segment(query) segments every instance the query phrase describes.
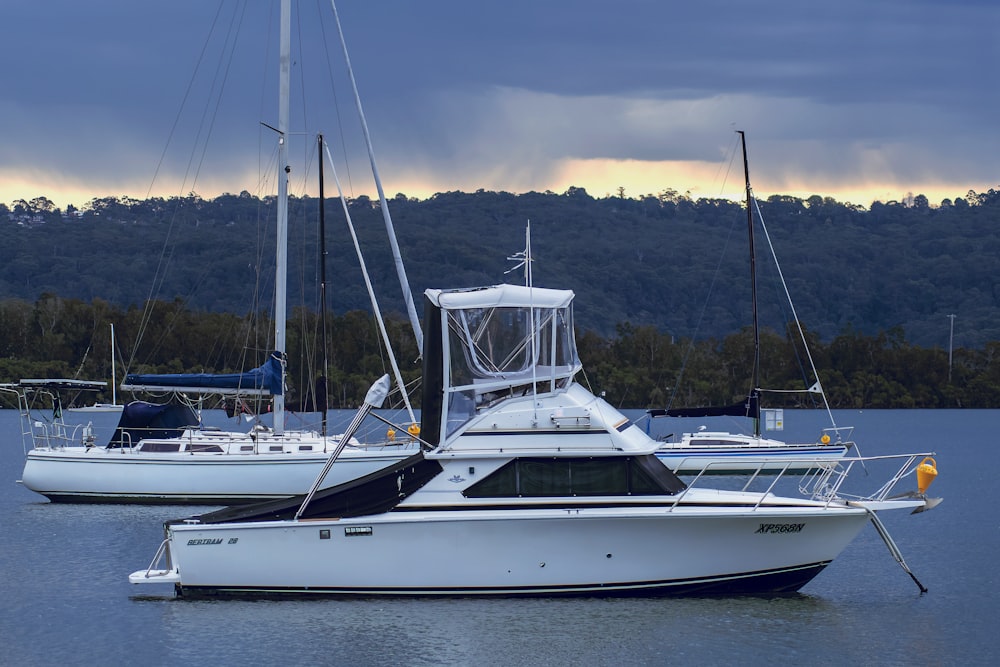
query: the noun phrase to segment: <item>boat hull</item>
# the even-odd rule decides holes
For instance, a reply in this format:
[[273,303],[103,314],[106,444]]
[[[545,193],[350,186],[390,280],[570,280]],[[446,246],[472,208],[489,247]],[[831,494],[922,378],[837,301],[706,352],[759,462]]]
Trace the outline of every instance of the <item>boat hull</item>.
[[778,447],[774,446],[756,447],[720,448],[689,446],[662,447],[656,451],[656,457],[677,474],[696,474],[702,472],[714,474],[751,474],[758,471],[765,472],[783,471],[789,473],[803,473],[821,466],[835,464],[845,456],[848,450],[847,446],[832,445],[814,446],[792,446]]
[[[225,455],[206,453],[145,453],[127,450],[107,450],[99,448],[67,447],[48,449],[37,448],[28,452],[21,482],[27,488],[48,498],[53,502],[230,505],[287,497],[307,492],[329,458],[328,454],[271,454]],[[413,448],[391,447],[380,450],[345,450],[334,464],[324,480],[323,488],[350,481],[385,468],[413,453]]]
[[854,508],[764,508],[721,511],[719,507],[632,508],[517,509],[516,516],[501,510],[482,510],[399,512],[350,519],[215,525],[178,524],[168,527],[169,567],[163,571],[138,571],[129,578],[134,583],[171,582],[180,596],[394,595],[438,596],[749,594],[776,594],[796,591],[820,572],[855,536],[868,519],[865,510]]

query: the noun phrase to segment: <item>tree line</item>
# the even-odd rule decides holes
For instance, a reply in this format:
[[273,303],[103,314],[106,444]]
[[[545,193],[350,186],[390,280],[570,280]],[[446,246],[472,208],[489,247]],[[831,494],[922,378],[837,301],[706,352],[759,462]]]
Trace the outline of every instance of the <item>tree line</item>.
[[[225,313],[194,309],[177,300],[121,308],[99,298],[89,302],[47,294],[32,302],[10,298],[0,301],[0,383],[26,378],[70,378],[110,381],[112,369],[110,325],[115,327],[117,380],[120,384],[124,372],[235,372],[261,365],[273,346],[273,324],[266,312]],[[847,329],[825,344],[814,331],[805,330],[808,352],[796,327],[781,331],[765,328],[760,335],[761,388],[802,390],[814,383],[809,361],[810,354],[832,408],[1000,408],[1000,342],[991,342],[980,348],[922,348],[907,342],[900,327],[872,334]],[[584,372],[578,379],[619,408],[690,407],[731,404],[745,398],[750,389],[753,336],[748,327],[727,336],[702,339],[678,338],[652,325],[621,322],[610,336],[589,328],[576,332]],[[288,401],[293,407],[314,401],[315,380],[326,367],[330,408],[357,407],[371,383],[391,367],[374,319],[369,312],[354,310],[326,317],[326,346],[323,342],[323,318],[315,310],[299,307],[288,318],[287,351],[290,371]],[[401,315],[389,313],[385,319],[391,344],[407,384],[417,386],[422,369],[410,325]],[[814,407],[815,393],[764,393],[767,407]],[[104,395],[74,397],[80,403],[111,399],[110,385]],[[411,399],[419,407],[420,390],[411,390]]]
[[[561,193],[445,192],[420,201],[399,193],[388,201],[412,290],[483,285],[511,280],[507,258],[524,247],[524,227],[531,222],[535,284],[576,290],[579,327],[611,339],[622,321],[650,325],[677,338],[720,339],[751,323],[745,209],[741,202],[692,196],[669,189],[654,194],[593,197],[580,187]],[[922,194],[863,207],[816,195],[805,199],[774,194],[759,204],[799,317],[826,342],[850,330],[873,337],[901,326],[908,341],[927,348],[947,346],[952,322],[956,345],[980,349],[1000,336],[1000,188],[982,193],[969,192],[933,205]],[[205,199],[197,195],[139,200],[112,196],[62,210],[43,197],[0,205],[0,224],[8,220],[0,250],[0,295],[34,301],[46,293],[88,301],[103,299],[118,306],[178,298],[196,310],[243,313],[273,293],[274,198],[241,193]],[[340,313],[369,308],[368,298],[338,200],[325,201],[330,307]],[[290,303],[315,304],[319,200],[305,196],[291,198],[289,217]],[[372,280],[385,310],[404,311],[378,202],[362,195],[348,201]],[[781,332],[788,318],[781,282],[762,236],[758,235],[757,260],[761,323]]]

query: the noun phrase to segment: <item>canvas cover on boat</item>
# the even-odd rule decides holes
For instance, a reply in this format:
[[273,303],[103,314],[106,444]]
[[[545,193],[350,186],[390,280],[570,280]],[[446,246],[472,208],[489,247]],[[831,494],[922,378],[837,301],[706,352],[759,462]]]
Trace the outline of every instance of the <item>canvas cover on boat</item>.
[[168,404],[157,404],[140,401],[134,401],[124,406],[118,425],[107,447],[108,449],[135,446],[141,439],[148,438],[161,439],[179,437],[186,428],[199,426],[199,420],[192,408],[186,405]]
[[[397,463],[354,480],[316,492],[300,519],[365,516],[389,511],[405,498],[419,489],[442,470],[440,463],[427,460],[420,452]],[[220,523],[292,520],[305,498],[305,493],[290,498],[225,508],[201,515],[196,518],[202,523]],[[182,518],[168,523],[184,522]]]
[[726,406],[708,406],[692,408],[652,409],[647,411],[651,417],[717,417],[722,416],[745,417],[755,419],[760,418],[759,397],[757,393],[753,393],[748,399],[742,402]]
[[268,394],[276,396],[283,393],[281,352],[274,351],[261,367],[242,373],[218,374],[201,373],[189,374],[127,374],[122,388],[126,390],[140,390],[144,389],[171,390],[193,393],[197,392],[231,394]]
[[491,286],[461,289],[429,289],[424,293],[436,306],[448,310],[479,308],[499,308],[506,307],[522,308],[526,307],[539,308],[567,308],[573,300],[575,294],[570,290],[566,290],[505,284]]

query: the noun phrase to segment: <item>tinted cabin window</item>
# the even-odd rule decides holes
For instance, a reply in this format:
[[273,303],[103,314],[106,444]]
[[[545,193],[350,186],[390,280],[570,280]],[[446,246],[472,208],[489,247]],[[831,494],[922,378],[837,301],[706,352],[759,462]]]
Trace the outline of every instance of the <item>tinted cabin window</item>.
[[617,459],[608,461],[592,460],[574,461],[572,468],[572,489],[576,495],[594,495],[625,494],[629,493],[629,473],[630,461],[626,459]]
[[514,461],[507,464],[484,479],[472,486],[463,493],[467,497],[504,497],[517,496],[517,467]]
[[187,450],[194,452],[213,453],[222,453],[223,449],[219,445],[202,443],[191,443]]
[[169,442],[147,441],[141,445],[141,451],[154,453],[177,452],[180,450],[180,442]]
[[481,498],[496,497],[545,497],[627,495],[669,495],[683,490],[684,484],[660,462],[653,455],[640,457],[600,458],[522,458],[510,462],[485,479],[469,487],[463,494],[467,497]]
[[637,461],[630,468],[630,477],[632,493],[639,495],[656,494],[662,492],[660,484]]
[[518,466],[518,490],[520,495],[533,496],[559,496],[572,494],[572,490],[570,470],[570,461],[565,459],[558,459],[550,461],[520,460]]

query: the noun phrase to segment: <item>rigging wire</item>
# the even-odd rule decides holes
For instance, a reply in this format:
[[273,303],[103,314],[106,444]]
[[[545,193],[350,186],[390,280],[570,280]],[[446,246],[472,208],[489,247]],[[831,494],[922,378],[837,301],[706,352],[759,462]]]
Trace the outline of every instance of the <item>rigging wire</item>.
[[[666,407],[668,410],[672,405],[679,392],[682,380],[691,357],[695,350],[697,340],[717,283],[721,274],[722,267],[738,223],[743,224],[735,219],[731,224],[722,249],[705,298],[680,367],[673,389],[668,399]],[[736,157],[737,142],[733,141],[730,146],[729,153],[728,165],[720,191],[724,188]]]
[[[340,146],[347,146],[345,135],[343,118],[340,112],[340,104],[333,72],[332,57],[329,50],[325,24],[321,19],[318,24],[322,37],[321,42],[323,46],[327,68],[327,75],[333,99],[332,106],[340,140]],[[344,166],[345,178],[348,192],[353,196],[353,187],[350,166],[350,162],[344,158]],[[323,0],[316,0],[317,13],[321,17],[327,15],[322,10],[320,4]]]
[[823,401],[824,406],[832,425],[836,429],[836,424],[826,396],[822,389],[821,382],[807,342],[803,328],[795,310],[784,276],[778,263],[775,251],[756,198],[753,198],[753,204],[757,211],[759,220],[779,277],[796,326],[811,368],[815,382]]
[[[216,65],[208,102],[202,112],[198,129],[183,177],[178,199],[182,199],[188,188],[188,180],[194,170],[190,188],[192,195],[207,152],[208,144],[216,121],[235,52],[236,39],[246,11],[245,3],[242,12],[235,11],[229,16],[228,27]],[[173,244],[179,215],[176,207],[169,219],[164,241],[141,317],[135,343],[125,365],[125,371],[135,363],[140,343],[145,336],[152,320],[155,301],[163,285],[175,247]],[[219,29],[223,8],[220,3],[205,39],[176,115],[147,192],[149,198],[185,110],[189,104],[195,81],[207,62],[208,48]],[[169,326],[161,328],[159,338],[147,348],[154,357],[180,314],[175,310],[168,322]],[[207,265],[200,278],[195,281],[183,303],[188,303],[192,292],[204,283],[208,269]]]

